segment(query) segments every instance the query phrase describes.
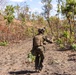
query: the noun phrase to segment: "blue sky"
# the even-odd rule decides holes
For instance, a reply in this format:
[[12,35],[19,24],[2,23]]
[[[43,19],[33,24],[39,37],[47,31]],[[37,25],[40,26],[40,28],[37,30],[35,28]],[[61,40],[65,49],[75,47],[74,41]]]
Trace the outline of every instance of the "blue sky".
[[[19,5],[23,5],[23,1],[24,2],[28,3],[26,4],[29,5],[31,11],[34,12],[35,12],[35,11],[40,13],[42,11],[42,7],[41,0],[8,0],[8,4],[12,5],[10,4],[14,5],[19,4]],[[57,3],[55,2],[58,0],[52,0],[53,9],[51,10],[51,14],[53,17],[56,13],[56,7]]]

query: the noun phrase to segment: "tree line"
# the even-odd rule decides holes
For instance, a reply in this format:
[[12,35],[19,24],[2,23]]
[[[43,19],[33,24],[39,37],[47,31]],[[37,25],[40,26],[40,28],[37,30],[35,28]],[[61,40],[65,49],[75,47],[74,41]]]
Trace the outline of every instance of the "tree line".
[[[8,25],[13,22],[14,17],[15,18],[21,21],[23,25],[24,23],[26,26],[26,22],[32,22],[33,26],[33,33],[35,33],[34,30],[35,30],[34,27],[35,25],[39,26],[41,25],[46,26],[46,30],[47,34],[54,36],[56,40],[55,40],[59,45],[61,48],[68,47],[70,47],[74,45],[75,47],[76,40],[75,42],[76,36],[76,20],[75,22],[76,18],[76,0],[56,0],[57,4],[57,14],[54,16],[50,16],[51,14],[51,10],[53,9],[53,5],[51,4],[52,0],[41,0],[41,2],[43,5],[42,10],[44,11],[39,14],[40,13],[36,12],[32,13],[30,10],[29,4],[28,6],[26,2],[24,2],[23,6],[18,5],[18,4],[15,6],[11,5],[7,5],[5,9],[3,15],[5,20],[6,18],[7,22],[7,26]],[[59,15],[61,14],[64,18],[61,20]],[[3,0],[0,0],[1,3]]]

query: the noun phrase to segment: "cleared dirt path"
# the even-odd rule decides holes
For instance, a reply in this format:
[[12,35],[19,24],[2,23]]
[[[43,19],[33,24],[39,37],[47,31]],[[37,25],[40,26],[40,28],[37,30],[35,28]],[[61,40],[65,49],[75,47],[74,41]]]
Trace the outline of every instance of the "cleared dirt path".
[[29,63],[27,57],[28,54],[32,48],[32,39],[29,39],[22,41],[19,43],[14,43],[9,45],[5,47],[0,46],[0,75],[76,75],[76,52],[71,51],[67,50],[69,51],[58,51],[55,44],[48,44],[46,45],[45,58],[43,65],[44,65],[43,69],[40,73],[36,73],[34,69],[34,63]]

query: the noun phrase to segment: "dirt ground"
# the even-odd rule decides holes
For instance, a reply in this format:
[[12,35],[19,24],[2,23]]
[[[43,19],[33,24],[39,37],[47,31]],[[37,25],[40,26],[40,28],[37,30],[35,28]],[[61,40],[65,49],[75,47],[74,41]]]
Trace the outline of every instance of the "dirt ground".
[[44,63],[43,64],[44,66],[41,72],[39,73],[35,72],[34,66],[34,62],[32,63],[29,62],[27,56],[30,51],[32,48],[32,39],[27,39],[23,41],[21,41],[18,43],[8,44],[10,45],[3,47],[4,46],[0,46],[0,75],[76,75],[76,53],[75,51],[65,50],[64,51],[58,50],[55,44],[48,44],[44,46],[46,47],[45,56]]

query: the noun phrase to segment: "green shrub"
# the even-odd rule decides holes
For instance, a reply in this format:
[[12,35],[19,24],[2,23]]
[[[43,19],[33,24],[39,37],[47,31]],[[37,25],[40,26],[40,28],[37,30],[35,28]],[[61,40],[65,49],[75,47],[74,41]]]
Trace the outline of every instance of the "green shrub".
[[61,44],[62,42],[63,41],[59,38],[56,42],[57,44]]
[[28,54],[28,58],[29,62],[31,62],[35,61],[35,56],[33,56],[31,52]]
[[64,49],[64,45],[62,44],[60,44],[60,48],[63,49]]
[[14,16],[12,15],[8,15],[10,16],[4,16],[4,19],[7,19],[7,22],[8,24],[12,22],[14,18]]
[[73,43],[71,47],[72,47],[73,50],[76,50],[76,44]]
[[68,38],[69,38],[69,33],[66,31],[63,32],[63,37]]
[[45,36],[46,35],[50,33],[50,29],[48,28],[46,28],[45,32]]
[[74,38],[72,36],[70,40],[69,38],[69,42],[71,45],[74,41]]
[[4,19],[6,19],[8,24],[9,24],[13,21],[14,17],[14,11],[15,13],[14,6],[10,5],[9,5],[7,6],[6,6],[5,10],[5,14]]
[[27,29],[25,31],[25,35],[31,37],[33,35],[32,30],[31,28],[27,27]]
[[36,28],[33,29],[32,27],[27,27],[27,29],[25,31],[26,36],[31,37],[37,34],[38,33]]
[[0,46],[6,46],[8,43],[5,41],[1,42],[0,41]]

